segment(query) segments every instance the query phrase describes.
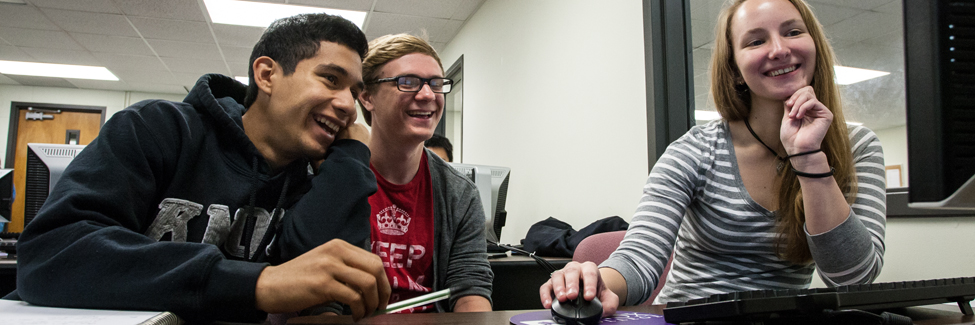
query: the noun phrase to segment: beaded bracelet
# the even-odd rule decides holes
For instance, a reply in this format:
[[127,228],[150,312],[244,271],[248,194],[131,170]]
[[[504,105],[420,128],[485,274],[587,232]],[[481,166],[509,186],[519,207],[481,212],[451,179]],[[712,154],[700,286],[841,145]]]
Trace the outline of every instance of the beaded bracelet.
[[797,170],[794,168],[792,168],[792,171],[798,176],[809,178],[823,178],[833,176],[834,174],[835,169],[831,166],[829,172],[821,173],[807,173],[801,172]]

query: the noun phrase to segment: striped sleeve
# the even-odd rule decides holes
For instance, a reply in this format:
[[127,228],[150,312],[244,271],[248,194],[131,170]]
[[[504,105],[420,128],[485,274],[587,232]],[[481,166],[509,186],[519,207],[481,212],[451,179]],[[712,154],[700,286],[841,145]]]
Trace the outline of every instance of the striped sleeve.
[[850,135],[856,172],[857,188],[856,198],[851,206],[850,214],[846,221],[830,231],[815,236],[807,234],[807,241],[821,279],[829,286],[870,283],[878,276],[882,268],[885,249],[886,201],[885,168],[882,148],[879,140],[873,132],[861,126],[851,126]]
[[643,194],[626,235],[619,247],[600,267],[608,267],[619,271],[626,281],[628,296],[623,298],[623,305],[634,305],[647,300],[655,287],[671,255],[686,210],[693,198],[695,190],[703,181],[701,170],[704,160],[713,160],[713,151],[706,140],[709,136],[713,142],[715,134],[695,128],[670,145],[654,166],[643,189]]

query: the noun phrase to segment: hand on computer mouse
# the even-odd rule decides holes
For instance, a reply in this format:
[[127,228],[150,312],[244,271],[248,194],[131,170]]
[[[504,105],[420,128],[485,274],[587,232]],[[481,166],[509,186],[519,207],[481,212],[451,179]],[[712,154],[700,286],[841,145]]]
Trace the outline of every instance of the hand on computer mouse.
[[614,315],[620,302],[616,293],[608,289],[602,280],[597,265],[591,262],[582,263],[570,262],[563,269],[553,272],[550,280],[544,283],[540,288],[540,298],[544,308],[551,308],[555,301],[563,303],[569,300],[573,300],[581,296],[588,302],[598,298],[601,303],[603,317]]
[[585,300],[582,295],[578,295],[576,299],[570,299],[563,302],[556,300],[552,302],[551,311],[552,316],[555,321],[561,324],[572,325],[598,325],[602,317],[602,306],[598,298],[594,298],[591,300]]

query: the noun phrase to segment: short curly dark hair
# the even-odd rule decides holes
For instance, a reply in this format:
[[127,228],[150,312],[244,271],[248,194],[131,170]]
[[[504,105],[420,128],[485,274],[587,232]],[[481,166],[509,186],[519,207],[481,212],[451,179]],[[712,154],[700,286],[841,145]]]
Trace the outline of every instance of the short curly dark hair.
[[424,142],[424,147],[436,147],[443,148],[447,155],[448,161],[453,161],[453,149],[449,139],[443,136],[436,134],[435,133],[432,137]]
[[342,17],[321,13],[317,14],[302,14],[286,18],[278,19],[267,28],[253,49],[249,61],[248,76],[249,82],[244,103],[244,107],[250,107],[256,99],[258,91],[254,78],[253,63],[257,58],[264,56],[269,57],[281,65],[286,76],[294,72],[298,63],[317,54],[322,41],[334,42],[346,46],[359,54],[360,58],[364,58],[368,50],[368,41],[363,33],[356,25]]

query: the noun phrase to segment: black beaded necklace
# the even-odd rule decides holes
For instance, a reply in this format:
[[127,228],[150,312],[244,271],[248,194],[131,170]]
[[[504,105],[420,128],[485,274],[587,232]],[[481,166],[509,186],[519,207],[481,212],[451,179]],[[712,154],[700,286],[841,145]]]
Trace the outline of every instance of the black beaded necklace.
[[779,160],[775,170],[780,173],[784,166],[785,162],[785,158],[778,156],[777,152],[761,140],[754,130],[752,128],[748,122],[747,118],[743,120],[746,127],[756,140],[762,144],[765,147]]

